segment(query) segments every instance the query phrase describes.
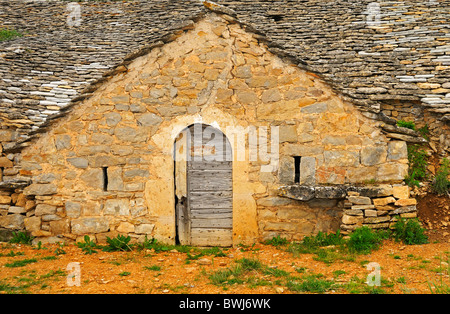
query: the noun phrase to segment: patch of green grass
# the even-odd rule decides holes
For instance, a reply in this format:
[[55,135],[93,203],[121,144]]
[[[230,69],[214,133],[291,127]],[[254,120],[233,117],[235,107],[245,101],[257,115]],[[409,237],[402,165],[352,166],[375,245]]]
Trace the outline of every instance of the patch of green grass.
[[239,260],[236,261],[241,265],[241,266],[244,272],[245,271],[260,270],[263,266],[261,262],[257,259],[251,258],[243,258]]
[[6,254],[0,253],[0,257],[9,257],[22,256],[26,254],[23,252],[15,252],[12,250],[10,250],[10,252]]
[[406,278],[403,276],[396,279],[396,281],[397,283],[406,284]]
[[222,248],[216,247],[212,247],[210,248],[206,248],[201,250],[201,253],[204,255],[212,255],[215,257],[224,257],[228,256],[224,253]]
[[411,144],[413,145],[408,145],[408,164],[409,162],[408,174],[405,178],[405,182],[410,186],[415,186],[420,187],[420,182],[428,178],[427,170],[428,162],[428,157],[426,151],[420,146],[416,144]]
[[307,268],[305,267],[298,267],[294,269],[296,270],[295,271],[299,273],[305,273]]
[[320,277],[322,276],[314,275],[308,275],[298,278],[293,278],[288,281],[286,286],[290,290],[296,292],[303,292],[322,293],[326,292],[332,289],[336,284],[332,281],[327,280]]
[[399,120],[397,122],[397,126],[402,127],[404,127],[412,130],[416,130],[415,123],[411,121]]
[[313,259],[317,261],[321,261],[329,265],[330,264],[336,261],[355,261],[355,255],[344,248],[340,249],[326,248],[320,248],[322,249],[318,249],[315,253],[316,255]]
[[121,277],[125,276],[129,276],[131,273],[132,272],[124,271],[120,273],[119,272],[119,276],[123,276]]
[[429,127],[427,124],[423,127],[416,130],[421,134],[422,137],[428,141],[430,140],[430,132]]
[[450,188],[450,182],[448,179],[448,177],[450,173],[450,160],[446,158],[444,158],[440,167],[436,173],[435,177],[432,183],[432,191],[437,194],[439,195],[443,195],[448,193]]
[[222,285],[227,284],[231,285],[236,283],[240,284],[244,282],[244,280],[240,277],[243,272],[242,266],[238,264],[232,267],[226,268],[228,269],[220,270],[216,271],[209,276],[209,280],[210,279],[212,284],[217,285]]
[[106,242],[107,240],[108,245],[102,247],[102,250],[106,252],[123,251],[131,251],[132,249],[132,245],[128,243],[131,241],[131,237],[118,234],[115,238],[111,238],[107,237]]
[[289,277],[289,273],[283,270],[269,267],[256,258],[243,258],[235,261],[235,264],[227,268],[216,271],[210,274],[209,278],[212,284],[221,286],[225,288],[226,285],[243,284],[247,284],[251,287],[254,287],[264,285],[273,285],[276,280],[271,280],[267,278],[269,276],[275,278]]
[[271,238],[273,239],[267,240],[263,244],[270,245],[277,247],[287,245],[289,242],[290,241],[285,238],[281,238],[281,236],[280,235],[276,235],[278,236]]
[[4,280],[0,280],[0,291],[11,294],[18,294],[29,293],[28,288],[35,286],[40,286],[40,289],[48,288],[51,281],[57,281],[59,278],[67,276],[66,272],[60,269],[56,270],[57,271],[52,270],[45,274],[41,275],[37,275],[35,270],[29,271],[22,271],[20,275],[8,280],[10,281]]
[[350,281],[344,284],[338,285],[340,286],[336,288],[343,289],[352,294],[361,294],[365,293],[372,294],[383,294],[388,293],[383,288],[383,284],[381,286],[369,286],[365,281],[365,279],[359,278],[359,277],[355,275],[350,280]]
[[14,261],[10,263],[7,263],[3,266],[13,268],[18,267],[22,267],[27,265],[33,263],[37,262],[38,260],[34,258],[30,259],[27,259]]
[[256,244],[257,243],[250,244],[252,245],[248,245],[241,243],[239,244],[238,245],[238,246],[241,252],[253,251],[257,251],[261,249],[258,248],[255,248]]
[[350,234],[350,238],[347,244],[348,248],[352,251],[361,254],[369,254],[373,250],[378,249],[382,242],[382,240],[387,238],[387,234],[376,232],[368,227],[364,226],[363,227],[357,228]]
[[427,282],[429,289],[432,294],[450,294],[450,286],[448,283],[444,282],[444,278],[446,275],[447,279],[450,274],[450,255],[447,251],[447,257],[445,262],[444,259],[440,258],[440,265],[437,269],[432,270],[440,274],[440,279],[437,281],[429,281]]
[[176,250],[179,252],[183,253],[187,253],[197,249],[190,246],[182,245],[171,245],[160,242],[153,238],[149,239],[148,240],[147,235],[142,243],[136,245],[137,249],[140,250],[146,249],[148,250],[152,250],[156,253],[167,252],[172,250]]
[[330,264],[336,261],[354,261],[357,250],[351,249],[353,243],[349,245],[349,241],[344,239],[339,230],[334,234],[327,234],[319,232],[316,236],[305,237],[301,242],[291,243],[287,250],[295,255],[300,254],[315,254],[314,260],[321,261],[327,264]]
[[39,277],[45,279],[55,277],[63,277],[67,276],[67,273],[64,271],[60,269],[59,269],[55,271],[53,270],[49,271],[48,273],[41,276]]
[[348,273],[344,270],[335,270],[337,271],[333,271],[333,275],[335,278],[340,277],[338,276]]
[[153,266],[144,266],[144,269],[154,271],[161,271],[161,266],[155,265],[151,265]]
[[221,248],[215,247],[210,247],[212,248],[200,249],[196,248],[192,248],[192,250],[200,253],[196,254],[194,253],[193,255],[188,252],[187,253],[186,264],[188,264],[193,260],[197,260],[201,257],[206,256],[223,257],[227,256],[223,251]]
[[62,243],[59,243],[59,247],[55,249],[54,254],[57,256],[61,255],[66,254],[66,251],[62,248],[66,245]]
[[55,260],[58,258],[55,256],[46,256],[41,258],[43,260]]
[[85,235],[84,238],[84,242],[77,242],[77,246],[82,249],[83,252],[90,255],[94,253],[97,253],[96,248],[99,248],[96,243],[92,241],[88,235]]
[[300,242],[295,242],[290,244],[287,250],[295,255],[302,254],[316,254],[313,258],[315,260],[330,264],[336,261],[355,261],[357,254],[368,254],[373,250],[378,249],[384,239],[388,238],[389,234],[388,232],[382,232],[374,231],[367,227],[360,227],[351,232],[349,239],[344,239],[339,231],[334,234],[329,234],[319,233],[318,235],[306,237]]
[[32,241],[35,238],[30,235],[26,233],[20,231],[18,232],[13,232],[13,236],[9,242],[12,243],[22,244],[31,245]]
[[317,253],[321,247],[328,247],[332,246],[332,250],[337,246],[345,245],[345,241],[340,233],[339,229],[335,234],[328,234],[320,232],[315,236],[305,236],[301,242],[293,243],[288,247],[288,251],[296,254],[300,254]]
[[409,245],[420,244],[424,244],[428,243],[428,238],[425,234],[425,229],[421,227],[421,226],[417,218],[410,219],[399,218],[394,225],[394,230],[392,235],[396,241],[401,241],[405,244]]
[[263,273],[266,275],[270,275],[277,278],[284,277],[286,277],[290,275],[289,272],[282,270],[283,269],[273,268],[268,267],[264,269]]
[[9,29],[1,28],[0,31],[0,42],[2,41],[11,40],[18,37],[22,37],[23,35],[19,32],[13,29]]

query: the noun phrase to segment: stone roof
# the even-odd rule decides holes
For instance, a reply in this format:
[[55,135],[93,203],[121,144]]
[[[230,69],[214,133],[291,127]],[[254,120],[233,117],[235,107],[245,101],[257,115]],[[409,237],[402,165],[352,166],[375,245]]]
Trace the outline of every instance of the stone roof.
[[348,1],[344,0],[328,1],[315,0],[303,1],[257,1],[251,0],[237,1],[219,0],[220,3],[236,11],[239,19],[246,23],[251,23],[267,37],[270,41],[279,45],[278,49],[295,57],[303,63],[312,71],[320,74],[341,92],[351,97],[354,102],[374,111],[380,110],[380,101],[387,100],[420,101],[437,112],[450,113],[450,4],[449,0],[433,1]]
[[283,1],[219,0],[215,3],[192,0],[148,0],[92,2],[78,2],[82,20],[71,19],[77,8],[67,1],[0,0],[0,28],[9,27],[19,31],[25,36],[0,43],[0,121],[2,128],[13,128],[18,130],[4,146],[4,150],[16,151],[31,137],[42,131],[49,122],[58,117],[79,101],[87,97],[108,77],[117,72],[126,71],[126,65],[135,58],[168,41],[184,30],[192,28],[193,23],[212,10],[233,16],[250,31],[267,44],[273,53],[286,57],[300,66],[318,75],[364,111],[378,114],[381,102],[394,101],[416,102],[450,120],[450,0],[410,1],[287,0]]

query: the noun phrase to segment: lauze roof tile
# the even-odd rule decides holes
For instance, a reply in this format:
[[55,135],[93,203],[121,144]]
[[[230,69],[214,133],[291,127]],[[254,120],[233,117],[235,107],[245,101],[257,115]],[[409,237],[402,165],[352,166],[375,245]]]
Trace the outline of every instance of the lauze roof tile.
[[268,45],[270,51],[289,58],[300,66],[320,76],[334,88],[366,112],[379,113],[383,101],[417,101],[422,106],[441,115],[443,121],[450,121],[450,0],[422,1],[357,1],[337,0],[333,1],[313,0],[258,1],[252,0],[219,0],[215,2],[192,0],[149,0],[90,2],[0,0],[0,27],[18,30],[23,36],[0,43],[0,119],[2,127],[18,129],[18,143],[26,141],[78,101],[88,97],[107,76],[125,70],[124,66],[138,56],[165,42],[182,29],[189,29],[195,21],[212,11],[228,14],[236,19]]

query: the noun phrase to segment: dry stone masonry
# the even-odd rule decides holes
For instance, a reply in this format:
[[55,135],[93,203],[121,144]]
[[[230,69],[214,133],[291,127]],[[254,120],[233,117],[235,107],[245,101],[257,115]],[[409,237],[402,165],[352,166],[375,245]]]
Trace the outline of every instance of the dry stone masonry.
[[344,213],[342,217],[342,223],[340,227],[344,233],[349,232],[360,226],[367,226],[373,229],[385,229],[392,228],[399,217],[404,218],[413,218],[417,217],[416,199],[410,197],[410,191],[408,186],[386,186],[374,197],[363,196],[358,192],[349,192],[344,205]]
[[[277,127],[280,145],[276,168],[264,158],[269,152],[256,160],[232,160],[233,244],[248,243],[278,235],[295,240],[319,231],[351,230],[360,225],[389,229],[397,216],[412,217],[416,215],[415,201],[402,183],[408,169],[407,143],[428,143],[418,132],[395,125],[398,119],[415,121],[418,128],[427,124],[430,130],[430,146],[437,152],[445,155],[450,146],[448,95],[450,91],[448,53],[448,0],[439,1],[439,5],[418,4],[414,1],[382,2],[380,23],[368,25],[367,7],[372,1],[293,1],[178,1],[81,2],[82,20],[77,27],[67,25],[67,1],[0,1],[0,16],[5,23],[26,35],[0,44],[0,229],[29,231],[39,241],[74,241],[88,234],[101,243],[108,236],[127,233],[137,242],[151,236],[165,242],[175,242],[177,237],[175,188],[174,167],[174,141],[185,128],[195,124],[214,126],[232,142],[238,134],[229,130],[265,129],[268,134],[259,134],[260,139],[268,140],[273,136],[271,128]],[[247,133],[244,156],[249,156],[249,137]]]

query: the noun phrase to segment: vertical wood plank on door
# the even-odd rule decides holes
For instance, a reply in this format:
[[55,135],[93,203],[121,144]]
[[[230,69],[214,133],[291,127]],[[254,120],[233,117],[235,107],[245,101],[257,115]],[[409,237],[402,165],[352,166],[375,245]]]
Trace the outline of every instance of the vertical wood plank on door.
[[[193,134],[199,130],[198,125],[197,128],[191,128],[191,147],[187,150],[191,154],[192,159],[187,161],[187,207],[189,212],[190,226],[190,238],[191,245],[198,246],[232,246],[232,162],[229,158],[230,150],[229,144],[225,136],[218,129],[212,132],[209,128],[206,136],[200,137]],[[205,133],[205,125],[201,130]]]

